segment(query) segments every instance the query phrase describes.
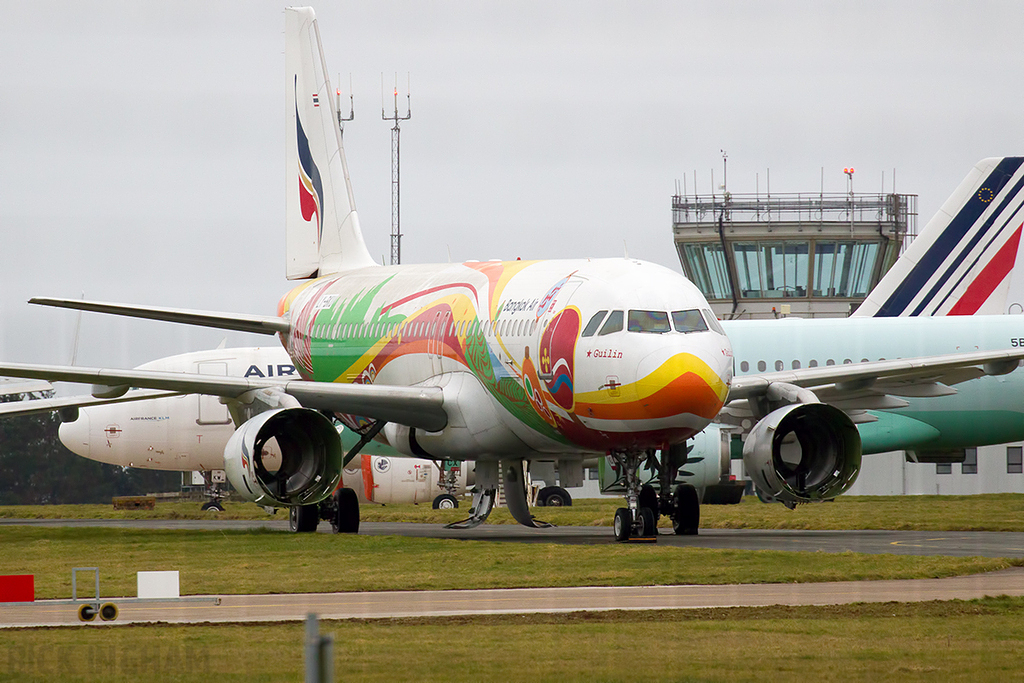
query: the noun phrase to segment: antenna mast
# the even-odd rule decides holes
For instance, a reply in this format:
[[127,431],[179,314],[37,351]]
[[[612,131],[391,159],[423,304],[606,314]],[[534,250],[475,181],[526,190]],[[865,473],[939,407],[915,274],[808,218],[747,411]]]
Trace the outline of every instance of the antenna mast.
[[394,92],[394,112],[392,117],[387,116],[384,108],[383,97],[383,73],[382,75],[382,119],[386,121],[393,121],[394,125],[391,130],[392,134],[392,222],[390,263],[395,266],[401,263],[400,197],[400,122],[411,118],[411,97],[407,80],[407,112],[405,116],[399,116],[398,103],[397,74]]
[[[350,112],[348,117],[343,117],[341,111],[341,90],[339,86],[336,90],[336,110],[340,134],[343,138],[344,130],[344,124],[345,122],[354,120],[354,97],[352,87],[351,73],[350,76]],[[340,73],[338,79],[340,84]]]

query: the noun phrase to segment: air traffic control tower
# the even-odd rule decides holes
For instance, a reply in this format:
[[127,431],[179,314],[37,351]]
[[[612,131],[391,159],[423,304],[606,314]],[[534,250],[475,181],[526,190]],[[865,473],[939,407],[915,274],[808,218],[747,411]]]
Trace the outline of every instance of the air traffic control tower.
[[780,317],[790,315],[802,317],[845,317],[857,308],[916,233],[917,195],[886,193],[735,194],[688,195],[684,193],[672,196],[674,242],[686,276],[700,288],[721,319]]

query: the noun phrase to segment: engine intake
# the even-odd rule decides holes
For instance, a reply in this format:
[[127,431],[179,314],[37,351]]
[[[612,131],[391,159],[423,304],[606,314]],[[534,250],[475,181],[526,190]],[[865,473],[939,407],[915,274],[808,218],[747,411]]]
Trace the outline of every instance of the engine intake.
[[224,460],[228,479],[243,498],[261,505],[287,506],[316,504],[331,495],[340,481],[343,465],[343,450],[338,432],[330,420],[316,411],[304,408],[289,408],[263,412],[244,423],[234,433],[225,447]]
[[779,408],[760,420],[748,434],[743,450],[744,467],[762,495],[792,506],[799,503],[832,499],[848,490],[859,475],[862,454],[860,434],[850,419],[842,410],[820,403],[800,403]]

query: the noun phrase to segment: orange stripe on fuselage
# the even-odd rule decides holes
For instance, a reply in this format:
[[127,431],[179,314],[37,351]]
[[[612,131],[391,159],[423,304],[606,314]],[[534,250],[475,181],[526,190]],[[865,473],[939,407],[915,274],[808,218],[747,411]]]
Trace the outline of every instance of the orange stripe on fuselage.
[[619,387],[619,396],[612,396],[608,388],[576,395],[575,413],[580,416],[604,419],[631,420],[662,418],[687,413],[710,419],[715,417],[723,405],[728,393],[728,388],[718,375],[703,361],[693,354],[681,353],[668,359],[652,373],[632,384]]
[[626,402],[608,402],[596,403],[576,401],[575,413],[581,416],[612,420],[636,420],[661,418],[688,413],[712,420],[718,413],[723,403],[718,394],[696,373],[688,372],[670,381],[667,385],[644,398]]

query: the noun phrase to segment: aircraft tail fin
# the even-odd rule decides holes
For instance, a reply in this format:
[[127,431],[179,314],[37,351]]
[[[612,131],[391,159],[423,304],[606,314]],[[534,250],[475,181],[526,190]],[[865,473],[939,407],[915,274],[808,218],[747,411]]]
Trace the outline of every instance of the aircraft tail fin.
[[355,207],[333,96],[328,77],[315,15],[311,7],[286,8],[286,100],[287,112],[286,219],[287,278],[293,280],[310,278],[375,265],[366,248]]
[[978,162],[923,230],[876,286],[853,315],[860,317],[882,317],[1024,313],[1024,255],[1019,254],[1024,245],[1020,238],[1024,221],[1024,157],[997,157]]

